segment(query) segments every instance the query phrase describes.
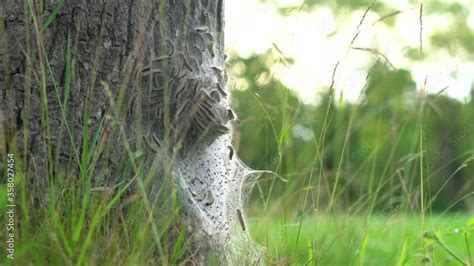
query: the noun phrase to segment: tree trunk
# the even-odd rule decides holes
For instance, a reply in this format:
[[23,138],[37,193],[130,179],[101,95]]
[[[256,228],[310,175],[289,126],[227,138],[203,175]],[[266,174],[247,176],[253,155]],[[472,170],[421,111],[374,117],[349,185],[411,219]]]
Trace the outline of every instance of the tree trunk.
[[[244,199],[244,181],[255,174],[242,163],[234,153],[231,142],[233,113],[229,106],[225,86],[227,78],[224,68],[223,0],[146,0],[134,1],[94,0],[60,1],[56,0],[34,1],[0,0],[0,55],[2,59],[0,66],[0,153],[3,159],[8,150],[18,152],[29,181],[37,186],[50,184],[66,169],[74,169],[78,176],[85,175],[92,163],[96,164],[96,173],[90,183],[114,183],[119,174],[121,162],[130,159],[130,154],[141,151],[164,158],[179,190],[178,194],[183,211],[183,219],[191,219],[192,229],[189,234],[202,253],[212,250],[222,262],[260,262],[260,252],[248,236],[243,215]],[[157,171],[154,178],[160,180],[164,175],[164,171]]]

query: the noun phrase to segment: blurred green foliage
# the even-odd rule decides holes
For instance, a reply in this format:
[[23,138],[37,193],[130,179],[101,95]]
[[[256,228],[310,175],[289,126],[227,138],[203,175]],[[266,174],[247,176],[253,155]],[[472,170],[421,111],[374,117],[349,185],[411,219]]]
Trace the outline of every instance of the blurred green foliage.
[[[273,64],[287,65],[292,63],[290,58],[282,58],[278,47],[265,53],[244,58],[234,55],[229,62],[229,69],[234,80],[233,105],[239,115],[235,143],[242,159],[252,167],[258,169],[269,169],[288,180],[285,184],[276,177],[265,176],[257,183],[258,191],[253,196],[261,199],[266,211],[270,200],[277,205],[281,205],[284,212],[291,210],[301,214],[307,211],[336,207],[353,213],[378,211],[385,212],[407,212],[425,210],[437,212],[462,210],[472,212],[474,208],[474,137],[474,85],[468,102],[460,102],[441,93],[437,95],[428,94],[414,82],[409,69],[395,69],[379,62],[373,67],[359,103],[344,102],[343,95],[335,95],[334,88],[315,88],[315,96],[319,99],[318,104],[306,104],[300,101],[297,95],[271,74]],[[420,1],[409,1],[415,11],[422,11],[422,20],[431,15],[443,15],[452,22],[447,29],[432,33],[426,37],[429,41],[421,54],[419,47],[404,47],[404,56],[413,62],[426,59],[428,53],[447,52],[467,60],[473,56],[474,33],[466,22],[470,14],[469,4],[453,1],[424,0],[422,8]],[[310,0],[296,1],[260,0],[274,5],[282,16],[298,15],[297,12],[309,12],[322,6],[331,8],[336,20],[350,16],[355,10],[375,12],[382,18],[381,22],[390,27],[394,26],[398,14],[408,10],[396,9],[393,3],[373,0],[331,1]]]
[[[270,67],[279,61],[270,52],[245,58],[232,57],[229,63],[233,78],[246,85],[246,89],[234,88],[232,93],[233,105],[239,118],[236,128],[238,132],[235,142],[242,160],[254,168],[274,170],[289,181],[286,185],[272,177],[263,177],[259,183],[261,198],[269,197],[275,200],[285,194],[285,206],[297,206],[301,211],[320,208],[330,204],[331,194],[335,193],[335,202],[338,207],[392,212],[397,210],[416,211],[420,209],[420,176],[423,172],[425,209],[436,211],[473,210],[472,196],[474,185],[474,123],[474,96],[470,101],[463,103],[444,95],[426,95],[416,85],[408,71],[402,69],[394,70],[381,63],[375,64],[368,79],[366,88],[359,104],[337,101],[332,89],[319,94],[321,101],[316,105],[302,103],[292,91],[270,75]],[[269,79],[261,83],[262,74]],[[239,71],[233,71],[235,65],[240,65]]]

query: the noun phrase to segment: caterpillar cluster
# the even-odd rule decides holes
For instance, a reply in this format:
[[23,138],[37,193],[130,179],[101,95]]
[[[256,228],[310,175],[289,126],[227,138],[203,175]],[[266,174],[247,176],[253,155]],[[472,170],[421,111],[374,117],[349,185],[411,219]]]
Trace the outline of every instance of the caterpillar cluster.
[[[164,142],[187,149],[195,143],[208,143],[219,136],[230,132],[229,121],[235,119],[235,115],[229,107],[224,87],[227,80],[225,70],[215,66],[205,69],[191,53],[186,50],[177,52],[175,46],[172,54],[151,59],[147,66],[135,71],[141,74],[142,88],[131,97],[129,107],[130,117],[136,111],[140,112],[142,121],[147,131],[144,137],[145,141],[152,150],[159,149]],[[194,31],[203,35],[208,35],[204,29],[199,28]]]

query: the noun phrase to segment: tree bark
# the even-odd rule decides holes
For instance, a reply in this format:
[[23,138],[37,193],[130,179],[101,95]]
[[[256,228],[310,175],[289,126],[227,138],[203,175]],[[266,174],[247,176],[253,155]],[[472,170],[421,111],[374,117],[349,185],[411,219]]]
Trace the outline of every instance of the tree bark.
[[[192,221],[190,236],[203,254],[210,250],[224,263],[255,263],[260,261],[261,254],[248,235],[243,212],[246,180],[257,175],[245,166],[234,153],[231,142],[233,113],[229,106],[225,86],[227,79],[224,67],[223,0],[139,0],[123,0],[33,1],[2,0],[0,10],[0,73],[0,155],[13,150],[21,155],[23,167],[29,181],[37,186],[50,184],[66,169],[76,171],[78,176],[84,175],[93,160],[87,157],[93,147],[97,170],[92,183],[115,183],[122,161],[127,160],[133,152],[141,150],[165,158],[178,188],[178,195],[184,211],[183,217]],[[163,172],[156,172],[156,180],[163,178]]]

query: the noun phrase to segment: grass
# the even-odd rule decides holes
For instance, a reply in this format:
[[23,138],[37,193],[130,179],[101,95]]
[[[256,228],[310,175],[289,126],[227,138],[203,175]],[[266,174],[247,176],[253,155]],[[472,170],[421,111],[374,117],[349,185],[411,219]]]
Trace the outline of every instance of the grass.
[[[431,265],[463,265],[436,240],[425,236],[425,240],[428,251],[425,253],[420,245],[420,216],[415,214],[407,215],[403,214],[362,216],[349,216],[343,213],[333,215],[316,213],[311,216],[305,216],[300,226],[299,219],[285,220],[278,218],[257,218],[249,222],[249,230],[258,242],[266,247],[269,261],[290,265],[418,265],[422,264]],[[456,215],[427,217],[425,223],[425,229],[433,233],[457,256],[465,262],[469,262],[469,251],[471,254],[471,262],[474,258],[468,249],[467,243],[474,243],[474,218],[463,214]],[[468,236],[463,236],[466,231]]]

